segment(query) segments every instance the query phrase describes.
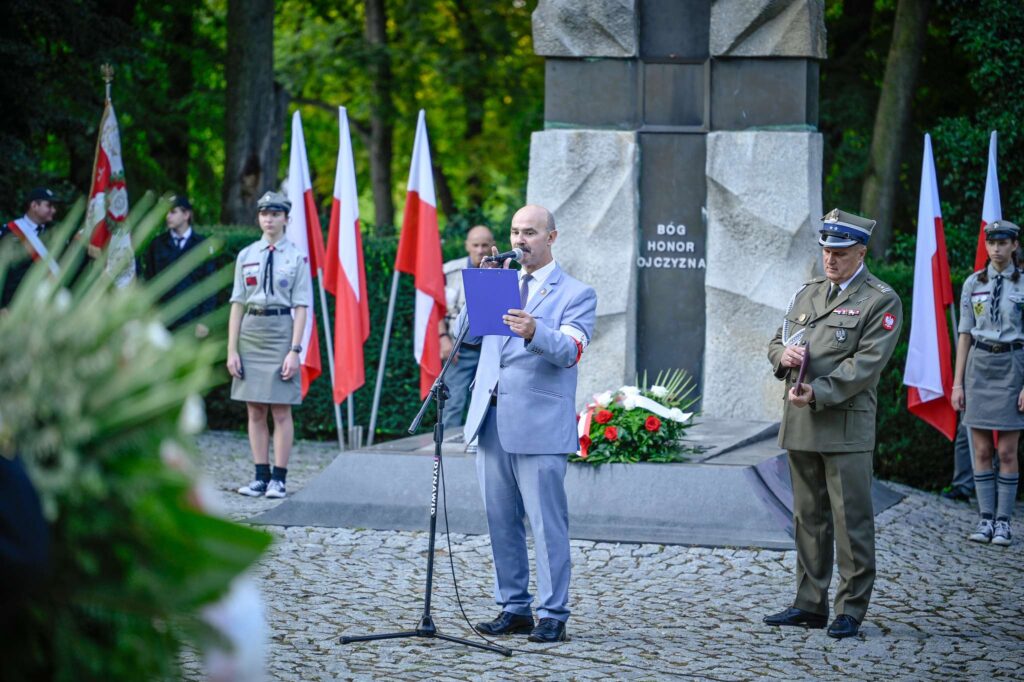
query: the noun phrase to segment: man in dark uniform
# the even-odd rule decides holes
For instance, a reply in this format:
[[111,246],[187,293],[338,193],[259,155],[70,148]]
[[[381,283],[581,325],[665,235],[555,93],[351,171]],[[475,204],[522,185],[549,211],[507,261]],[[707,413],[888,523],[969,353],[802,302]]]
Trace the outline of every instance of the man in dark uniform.
[[[836,638],[856,636],[868,607],[875,575],[874,518],[871,495],[873,450],[875,444],[876,386],[898,340],[902,317],[902,303],[893,289],[870,274],[864,263],[867,241],[876,222],[835,210],[824,217],[820,235],[825,275],[808,281],[792,298],[783,325],[769,344],[768,356],[776,377],[786,382],[784,412],[778,443],[786,450],[792,479],[797,591],[792,607],[764,618],[765,624],[825,628],[829,615],[828,593],[835,554],[838,559],[840,578],[834,605],[836,616],[827,633]],[[799,384],[800,368],[806,357],[806,374]]]
[[[187,198],[179,195],[175,197],[166,219],[168,230],[152,240],[144,256],[144,272],[146,279],[152,279],[189,251],[205,241],[205,237],[197,233],[193,228],[193,209]],[[161,302],[170,300],[214,273],[215,266],[212,260],[206,260],[194,270],[182,278],[162,297]],[[215,306],[215,297],[209,297],[187,312],[170,326],[177,328],[212,311]],[[203,338],[210,332],[204,324],[196,324],[196,337]]]
[[24,248],[15,262],[10,265],[0,298],[0,308],[5,308],[10,302],[17,288],[34,260],[47,259],[54,274],[60,273],[55,260],[60,254],[50,254],[48,229],[56,214],[57,199],[53,191],[46,188],[34,188],[25,199],[25,213],[23,217],[0,226],[0,244],[6,244],[15,239],[19,240]]

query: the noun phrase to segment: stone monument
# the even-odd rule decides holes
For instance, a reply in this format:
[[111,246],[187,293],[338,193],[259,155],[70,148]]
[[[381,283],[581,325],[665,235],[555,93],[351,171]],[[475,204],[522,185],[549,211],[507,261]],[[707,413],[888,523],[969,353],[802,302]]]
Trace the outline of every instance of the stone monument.
[[821,214],[822,140],[817,132],[818,62],[826,57],[823,0],[540,0],[533,16],[534,49],[546,58],[545,130],[532,135],[527,200],[553,210],[560,232],[555,255],[571,274],[596,287],[599,297],[597,330],[582,366],[578,401],[587,401],[593,393],[631,383],[638,373],[683,368],[697,380],[705,416],[778,421],[782,410],[781,391],[766,361],[766,344],[780,323],[790,295],[821,266],[815,238]]

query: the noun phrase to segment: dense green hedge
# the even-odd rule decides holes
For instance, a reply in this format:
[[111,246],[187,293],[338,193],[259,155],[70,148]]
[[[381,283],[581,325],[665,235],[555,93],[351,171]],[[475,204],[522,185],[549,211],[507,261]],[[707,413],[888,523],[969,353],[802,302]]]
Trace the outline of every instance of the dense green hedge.
[[[891,285],[902,296],[905,318],[900,340],[879,384],[878,433],[875,466],[878,476],[928,489],[939,489],[949,484],[953,467],[952,444],[936,430],[911,414],[906,407],[906,388],[902,383],[911,319],[913,268],[907,264],[874,262],[869,265],[874,274]],[[418,392],[418,368],[412,357],[413,282],[410,276],[401,277],[377,428],[378,441],[403,436],[420,403]],[[356,424],[368,426],[393,269],[397,237],[366,235],[364,240],[368,292],[371,303],[371,332],[365,350],[367,384],[356,393]],[[305,401],[295,412],[297,438],[333,439],[335,431],[325,353],[323,377],[312,385]],[[230,400],[226,383],[207,396],[209,427],[217,429],[245,430],[245,405]],[[225,250],[218,261],[228,267],[240,249],[259,237],[255,227],[219,226],[200,230],[221,237],[225,242]],[[470,221],[464,220],[452,224],[446,232],[443,249],[445,259],[457,257],[463,251],[460,233]],[[316,296],[317,317],[322,349],[327,350]],[[954,272],[954,292],[959,292],[964,276]],[[423,428],[429,428],[434,420],[429,414]],[[333,298],[328,297],[333,317]]]

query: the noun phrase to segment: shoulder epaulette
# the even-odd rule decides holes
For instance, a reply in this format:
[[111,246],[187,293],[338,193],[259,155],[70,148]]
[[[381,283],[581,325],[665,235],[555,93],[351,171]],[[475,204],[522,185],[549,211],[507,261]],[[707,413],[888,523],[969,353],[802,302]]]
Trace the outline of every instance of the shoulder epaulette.
[[819,283],[825,281],[826,277],[821,276],[810,279],[804,282],[804,286],[812,284]]
[[869,278],[867,283],[871,286],[879,291],[884,294],[893,292],[892,288],[883,282],[880,281],[873,278]]

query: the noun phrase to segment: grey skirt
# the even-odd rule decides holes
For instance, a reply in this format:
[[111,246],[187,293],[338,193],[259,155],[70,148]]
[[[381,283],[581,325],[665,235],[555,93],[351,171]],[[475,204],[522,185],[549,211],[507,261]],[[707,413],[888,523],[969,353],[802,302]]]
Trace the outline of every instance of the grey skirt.
[[294,319],[290,315],[271,316],[259,316],[245,314],[242,320],[238,344],[244,375],[243,379],[233,378],[230,398],[240,401],[259,403],[296,405],[301,403],[301,370],[287,382],[281,378],[281,370],[284,360],[290,349]]
[[968,355],[964,380],[965,401],[964,424],[972,428],[988,430],[1007,431],[1024,430],[1024,414],[1017,410],[1017,401],[1024,383],[1024,350],[999,353],[992,353],[973,346]]

